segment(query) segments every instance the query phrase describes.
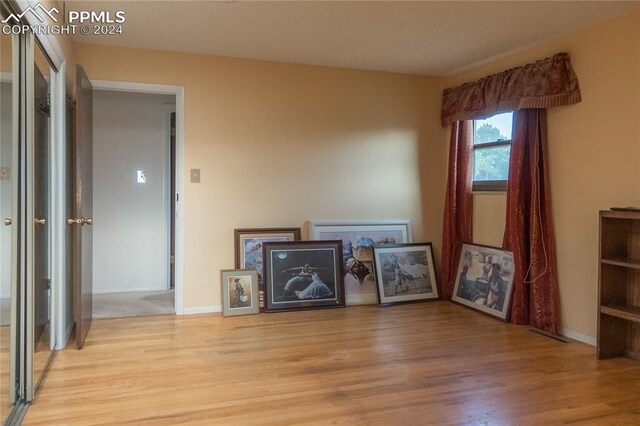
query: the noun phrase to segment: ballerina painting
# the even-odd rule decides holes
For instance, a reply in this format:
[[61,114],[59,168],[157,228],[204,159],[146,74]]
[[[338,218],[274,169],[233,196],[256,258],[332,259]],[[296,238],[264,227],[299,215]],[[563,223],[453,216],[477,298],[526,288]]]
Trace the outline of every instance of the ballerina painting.
[[344,306],[344,288],[342,280],[342,249],[340,241],[306,241],[285,243],[273,242],[264,243],[265,311],[298,309],[304,307]]

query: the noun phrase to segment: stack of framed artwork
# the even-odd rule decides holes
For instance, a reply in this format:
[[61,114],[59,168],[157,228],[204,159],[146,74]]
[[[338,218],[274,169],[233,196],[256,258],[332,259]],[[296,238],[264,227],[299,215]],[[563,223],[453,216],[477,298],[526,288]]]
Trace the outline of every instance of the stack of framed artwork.
[[400,244],[412,242],[411,226],[409,220],[371,220],[369,221],[313,221],[309,223],[309,236],[311,240],[342,240],[342,246],[343,278],[347,305],[373,304],[377,303],[377,293],[373,261],[373,246],[385,244]]
[[410,220],[376,220],[372,221],[309,221],[309,241],[300,241],[300,228],[247,228],[235,230],[235,270],[222,270],[223,315],[228,316],[254,313],[342,307],[348,305],[373,304],[384,305],[440,299],[435,272],[432,247],[430,243],[412,244]]
[[[301,228],[244,228],[235,230],[235,270],[221,270],[223,302],[223,314],[227,316],[251,314],[255,313],[343,307],[348,305],[377,304],[381,306],[441,299],[435,272],[433,247],[431,243],[412,243],[410,220],[344,220],[340,221],[309,221],[309,240],[301,241]],[[481,245],[463,244],[454,285],[452,301],[505,321],[508,317],[512,293],[514,265],[512,253],[499,248]]]

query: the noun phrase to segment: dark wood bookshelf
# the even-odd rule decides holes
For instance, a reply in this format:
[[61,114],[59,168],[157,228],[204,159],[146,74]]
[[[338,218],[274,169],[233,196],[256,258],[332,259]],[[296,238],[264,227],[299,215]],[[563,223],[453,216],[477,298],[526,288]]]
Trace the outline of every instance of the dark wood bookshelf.
[[597,353],[599,360],[621,356],[640,359],[640,211],[600,211],[599,276],[599,287],[598,336]]

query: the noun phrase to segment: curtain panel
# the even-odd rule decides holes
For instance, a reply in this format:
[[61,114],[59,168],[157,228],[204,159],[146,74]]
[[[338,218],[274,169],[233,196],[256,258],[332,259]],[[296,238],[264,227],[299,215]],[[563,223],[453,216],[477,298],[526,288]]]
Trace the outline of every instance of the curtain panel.
[[577,77],[572,68],[568,53],[562,52],[551,57],[485,77],[475,82],[444,90],[441,117],[443,127],[451,124],[456,121],[483,118],[502,112],[530,108],[546,108],[556,106],[568,105],[580,102],[581,96]]
[[510,318],[514,324],[528,324],[551,333],[558,333],[558,314],[557,274],[555,244],[551,207],[551,195],[548,176],[546,109],[524,109],[517,112],[511,152],[507,194],[506,225],[503,246],[513,252],[515,269],[513,280],[514,286]]
[[441,286],[443,299],[450,300],[452,295],[453,285],[461,250],[463,243],[472,241],[472,175],[473,171],[471,158],[473,141],[472,137],[473,121],[460,121],[452,124],[449,154],[448,178],[443,221],[443,238],[441,262]]

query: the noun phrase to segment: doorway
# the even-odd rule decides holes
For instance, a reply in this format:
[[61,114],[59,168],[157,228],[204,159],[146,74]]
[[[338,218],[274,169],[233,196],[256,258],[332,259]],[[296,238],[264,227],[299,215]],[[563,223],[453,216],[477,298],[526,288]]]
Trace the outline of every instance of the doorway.
[[94,182],[93,263],[93,318],[104,318],[176,313],[175,294],[172,284],[172,247],[174,231],[173,222],[176,195],[175,184],[175,156],[172,149],[172,118],[176,110],[176,95],[106,90],[96,90],[94,94],[94,134],[93,176]]

